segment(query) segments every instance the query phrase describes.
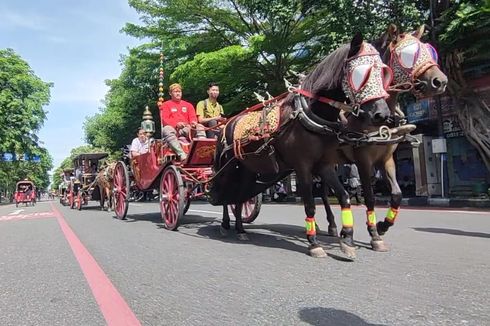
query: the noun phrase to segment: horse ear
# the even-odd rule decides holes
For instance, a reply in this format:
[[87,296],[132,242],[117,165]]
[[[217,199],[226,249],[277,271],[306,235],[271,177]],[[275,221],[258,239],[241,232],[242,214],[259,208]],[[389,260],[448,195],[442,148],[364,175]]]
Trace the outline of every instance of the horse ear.
[[359,32],[357,32],[351,41],[350,46],[348,57],[349,58],[355,55],[360,52],[362,45],[363,41],[363,37],[361,33]]
[[425,26],[423,23],[416,31],[411,34],[418,39],[420,39],[423,35],[425,31]]

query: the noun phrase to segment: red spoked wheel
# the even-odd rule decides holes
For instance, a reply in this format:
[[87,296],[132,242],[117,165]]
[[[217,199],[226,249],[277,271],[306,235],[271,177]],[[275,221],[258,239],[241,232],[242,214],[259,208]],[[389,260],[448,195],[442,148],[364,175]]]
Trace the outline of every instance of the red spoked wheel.
[[[262,194],[258,194],[258,195],[254,197],[243,203],[242,212],[241,211],[242,222],[245,223],[252,223],[258,216],[259,215],[262,202]],[[229,205],[229,207],[232,211],[235,217],[236,217],[235,205]]]
[[114,185],[113,198],[114,210],[116,215],[118,219],[124,219],[126,218],[129,202],[129,174],[126,166],[124,162],[118,161],[114,169],[114,174],[113,179]]
[[69,199],[69,204],[71,209],[73,209],[75,206],[75,200],[73,191],[72,189],[68,195]]
[[181,219],[184,214],[184,209],[186,193],[183,181],[180,173],[175,166],[170,165],[163,170],[160,185],[160,207],[162,220],[166,229],[174,231],[178,228]]
[[79,189],[76,201],[76,208],[80,211],[82,209],[83,199],[84,196],[82,195],[82,191],[80,190]]

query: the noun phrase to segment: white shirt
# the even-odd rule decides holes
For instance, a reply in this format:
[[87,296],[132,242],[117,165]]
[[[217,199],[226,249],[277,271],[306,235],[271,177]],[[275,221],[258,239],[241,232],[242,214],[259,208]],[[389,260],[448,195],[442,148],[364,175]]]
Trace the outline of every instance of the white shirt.
[[134,139],[133,140],[130,149],[131,152],[135,151],[136,152],[140,154],[143,154],[149,152],[148,141],[141,142],[138,137]]

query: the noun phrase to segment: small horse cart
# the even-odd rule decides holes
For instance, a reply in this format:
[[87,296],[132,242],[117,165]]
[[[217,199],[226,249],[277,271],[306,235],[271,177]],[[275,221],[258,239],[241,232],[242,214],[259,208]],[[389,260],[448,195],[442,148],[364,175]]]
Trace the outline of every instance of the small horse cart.
[[[175,153],[160,139],[152,140],[149,147],[149,152],[142,154],[131,159],[129,166],[123,161],[118,161],[114,169],[114,194],[115,214],[119,219],[123,219],[127,216],[130,190],[135,187],[143,191],[158,189],[161,217],[166,229],[176,231],[182,218],[189,208],[190,203],[193,199],[205,197],[208,184],[213,174],[212,167],[216,146],[216,139],[195,138],[190,141],[182,139],[179,140],[188,157],[185,161],[179,162]],[[259,195],[246,202],[242,211],[242,218],[245,223],[250,223],[258,216],[263,197]]]
[[17,182],[16,187],[16,189],[14,195],[14,200],[17,208],[19,204],[20,203],[26,203],[26,207],[30,202],[32,206],[34,206],[36,202],[36,188],[33,182],[28,180],[24,180]]
[[83,205],[87,205],[89,200],[97,200],[102,204],[102,198],[98,183],[97,177],[100,161],[109,155],[106,153],[83,153],[76,156],[74,160],[75,174],[75,178],[71,179],[68,189],[68,198],[71,209],[76,208],[81,211]]

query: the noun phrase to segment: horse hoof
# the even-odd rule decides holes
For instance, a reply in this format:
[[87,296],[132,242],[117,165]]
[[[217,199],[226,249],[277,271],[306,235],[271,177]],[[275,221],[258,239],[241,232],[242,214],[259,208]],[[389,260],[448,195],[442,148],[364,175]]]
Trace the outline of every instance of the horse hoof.
[[228,236],[228,232],[229,230],[224,228],[224,227],[220,225],[219,229],[221,236],[225,237]]
[[353,261],[357,258],[355,247],[350,246],[346,244],[342,241],[340,241],[340,248],[342,253],[344,254],[346,259]]
[[309,253],[311,257],[316,258],[325,258],[327,255],[325,251],[322,247],[318,246],[313,246],[309,248]]
[[327,235],[331,237],[338,237],[338,232],[337,228],[330,228],[328,229],[328,233]]
[[243,241],[249,241],[249,238],[247,234],[245,233],[241,233],[237,234],[237,236],[238,240]]
[[389,250],[389,249],[386,245],[383,240],[371,240],[371,246],[374,251],[381,252],[388,252]]

